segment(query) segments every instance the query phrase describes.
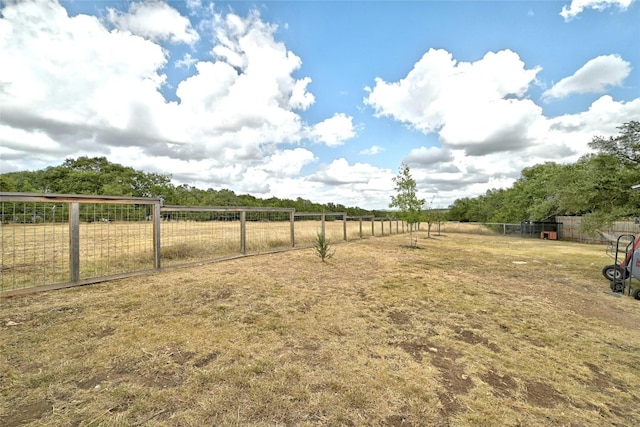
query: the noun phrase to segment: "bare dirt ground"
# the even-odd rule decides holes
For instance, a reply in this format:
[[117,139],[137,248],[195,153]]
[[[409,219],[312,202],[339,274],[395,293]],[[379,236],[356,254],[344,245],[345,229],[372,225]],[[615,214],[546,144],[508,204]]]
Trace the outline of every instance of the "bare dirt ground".
[[51,425],[99,426],[126,425],[173,426],[227,425],[250,426],[301,425],[392,426],[640,426],[640,373],[637,358],[640,353],[640,301],[611,292],[600,271],[609,262],[603,247],[562,242],[449,233],[428,239],[420,232],[417,248],[407,248],[408,236],[393,236],[335,245],[335,257],[323,264],[311,249],[251,257],[181,269],[97,285],[0,300],[0,426]]

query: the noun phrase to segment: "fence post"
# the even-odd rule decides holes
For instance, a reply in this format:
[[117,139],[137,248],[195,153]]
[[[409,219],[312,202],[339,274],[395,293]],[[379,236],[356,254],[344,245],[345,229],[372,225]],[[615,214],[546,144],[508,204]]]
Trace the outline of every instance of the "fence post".
[[80,233],[79,227],[80,215],[79,202],[70,202],[69,215],[69,261],[70,275],[69,280],[72,282],[77,282],[80,278],[80,244],[79,246]]
[[153,226],[153,235],[154,257],[154,267],[156,270],[161,268],[161,242],[160,238],[161,234],[161,226],[160,221],[161,217],[160,213],[161,203],[156,201],[153,206],[152,216]]
[[242,254],[246,254],[246,212],[247,211],[243,210],[240,213],[240,251]]
[[343,216],[343,232],[344,240],[347,241],[347,224],[346,213],[344,213]]
[[371,217],[371,226],[372,236],[375,236],[375,217]]
[[323,237],[326,237],[325,232],[325,214],[323,210],[321,217],[321,232]]
[[363,218],[361,216],[359,219],[359,234],[361,240],[363,237],[362,222]]
[[290,212],[290,234],[291,246],[295,248],[295,223],[294,218],[295,214],[295,210],[294,210]]

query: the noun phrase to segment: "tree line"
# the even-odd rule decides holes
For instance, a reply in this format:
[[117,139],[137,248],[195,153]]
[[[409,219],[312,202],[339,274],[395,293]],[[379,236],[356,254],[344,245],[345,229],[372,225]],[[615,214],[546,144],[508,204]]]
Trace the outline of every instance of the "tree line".
[[521,172],[521,176],[509,189],[494,189],[479,197],[458,199],[451,205],[447,215],[448,219],[456,221],[489,222],[553,221],[556,215],[583,215],[583,227],[588,230],[619,218],[639,216],[640,210],[640,193],[631,187],[640,184],[640,122],[632,121],[617,127],[621,131],[617,136],[606,138],[598,136],[592,138],[588,145],[597,152],[586,155],[573,164],[561,164],[549,162],[526,168]]
[[339,203],[318,203],[298,197],[296,200],[273,197],[264,199],[247,194],[238,194],[228,189],[215,190],[210,188],[205,190],[184,184],[175,186],[171,181],[171,175],[145,172],[108,161],[106,157],[88,157],[84,156],[76,159],[66,159],[63,164],[35,171],[24,171],[0,174],[0,191],[7,192],[97,195],[131,197],[161,197],[166,205],[270,207],[294,208],[299,212],[345,212],[351,216],[368,216],[385,217],[390,215],[389,211],[369,210],[357,207],[347,207]]
[[[631,121],[618,127],[619,135],[610,138],[593,137],[589,144],[596,152],[582,157],[573,164],[544,163],[525,168],[520,177],[510,188],[489,190],[479,197],[457,199],[446,212],[431,210],[415,197],[416,185],[407,166],[403,164],[394,182],[399,195],[393,198],[390,207],[398,208],[404,219],[413,222],[418,218],[429,223],[445,220],[476,222],[517,223],[523,221],[552,221],[556,215],[583,215],[583,228],[588,230],[619,218],[640,216],[640,192],[633,190],[633,186],[640,184],[640,121]],[[8,173],[0,175],[0,191],[37,193],[82,194],[136,197],[162,197],[167,205],[276,207],[293,208],[300,212],[345,212],[352,216],[367,216],[386,217],[394,214],[383,210],[368,210],[357,207],[347,207],[339,203],[318,203],[303,199],[258,198],[248,194],[237,194],[231,190],[200,189],[193,186],[172,184],[170,175],[144,172],[110,162],[104,157],[80,157],[76,159],[68,159],[61,165],[40,170]],[[406,201],[400,196],[407,191],[411,197]]]

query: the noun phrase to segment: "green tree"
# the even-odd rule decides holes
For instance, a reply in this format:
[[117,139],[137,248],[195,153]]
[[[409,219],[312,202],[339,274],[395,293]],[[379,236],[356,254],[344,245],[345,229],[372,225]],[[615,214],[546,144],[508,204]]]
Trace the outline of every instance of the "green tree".
[[636,164],[640,164],[640,122],[636,121],[630,121],[616,128],[621,131],[620,134],[614,137],[604,138],[600,136],[595,136],[589,144],[589,146],[601,152],[613,155],[623,162],[630,162]]
[[62,165],[45,169],[34,181],[37,186],[42,188],[43,192],[67,194],[86,194],[143,197],[160,197],[171,186],[170,177],[166,175],[151,173],[146,173],[108,161],[105,157],[97,157],[91,158],[84,156],[76,159],[66,159]]
[[5,192],[13,192],[17,191],[17,185],[14,179],[9,175],[0,175],[0,191]]
[[391,198],[390,208],[397,208],[399,211],[397,216],[408,224],[410,233],[410,246],[414,247],[413,233],[414,225],[420,223],[424,217],[423,208],[425,204],[425,199],[419,199],[417,196],[417,185],[411,174],[409,166],[402,163],[399,169],[399,173],[393,180],[397,194]]

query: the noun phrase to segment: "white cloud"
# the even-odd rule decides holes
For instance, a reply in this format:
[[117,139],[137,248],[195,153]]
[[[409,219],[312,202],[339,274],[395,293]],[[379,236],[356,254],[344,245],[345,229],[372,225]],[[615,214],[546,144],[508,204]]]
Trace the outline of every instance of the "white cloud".
[[189,53],[185,53],[182,59],[178,60],[174,62],[174,67],[177,68],[183,68],[188,69],[195,65],[198,61],[198,60],[192,57]]
[[318,142],[322,142],[331,147],[341,146],[347,140],[353,138],[356,134],[352,121],[352,117],[346,115],[342,113],[338,113],[333,116],[315,125],[309,132],[310,138]]
[[352,165],[344,158],[340,158],[333,161],[328,165],[322,167],[309,177],[310,180],[339,185],[344,184],[368,184],[373,176],[381,170],[369,164],[359,163]]
[[[49,1],[11,3],[5,7],[0,22],[0,62],[13,66],[0,68],[0,103],[3,107],[1,139],[6,146],[16,138],[10,129],[21,129],[61,143],[69,156],[75,155],[81,148],[89,152],[114,152],[128,146],[138,147],[147,155],[179,160],[206,158],[210,164],[218,166],[224,162],[259,162],[275,153],[277,144],[300,142],[309,126],[293,110],[307,108],[315,100],[307,90],[308,78],[296,79],[290,75],[301,66],[301,60],[273,38],[274,27],[261,22],[257,13],[244,18],[231,14],[217,18],[221,23],[217,35],[242,60],[240,69],[222,60],[195,63],[196,74],[178,84],[176,93],[181,103],[167,102],[159,91],[167,77],[159,72],[167,63],[166,52],[155,42],[127,32],[109,30],[95,17],[84,15],[70,16],[59,4]],[[339,118],[333,122],[333,134],[325,127],[329,141],[336,142],[340,137]],[[141,14],[145,7],[160,7],[155,3],[138,3],[131,6],[134,12]],[[184,63],[191,63],[193,58],[185,56]]]
[[531,127],[532,143],[515,153],[498,152],[470,158],[463,150],[450,150],[445,154],[436,147],[414,149],[404,160],[411,166],[413,175],[424,195],[436,195],[436,205],[446,207],[456,199],[464,197],[474,197],[491,189],[509,187],[514,183],[524,168],[549,161],[564,163],[574,162],[584,155],[593,151],[587,145],[595,135],[607,137],[619,134],[618,125],[640,118],[640,98],[627,102],[618,102],[606,94],[594,102],[587,111],[576,114],[569,114],[553,118],[539,117]]
[[360,154],[365,155],[369,155],[369,156],[378,154],[386,150],[385,149],[385,148],[380,146],[374,145],[370,147],[361,151],[360,150]]
[[601,11],[611,7],[617,7],[623,11],[627,9],[634,0],[572,0],[569,6],[564,5],[560,14],[564,19],[565,21],[569,21],[581,13],[586,9],[591,9]]
[[[138,139],[141,124],[154,126],[146,131],[146,139],[157,137],[162,126],[146,113],[157,105],[158,115],[162,116],[167,106],[158,91],[166,77],[158,72],[166,63],[166,57],[160,46],[128,33],[109,32],[96,17],[81,15],[70,18],[64,9],[54,2],[38,1],[16,3],[5,7],[0,24],[4,30],[0,31],[0,63],[12,65],[0,68],[0,81],[5,82],[0,90],[0,103],[3,107],[3,121],[9,126],[33,132],[41,132],[66,145],[70,153],[77,152],[82,145],[95,143],[121,134],[120,144],[126,144],[129,138]],[[10,143],[11,138],[0,134],[0,140]],[[124,135],[130,129],[135,135]],[[35,25],[39,28],[37,32],[31,28]]]
[[[320,123],[308,123],[301,117],[316,101],[308,89],[312,79],[300,75],[302,60],[275,38],[277,27],[262,21],[256,12],[244,17],[232,13],[216,14],[210,3],[206,11],[199,1],[190,2],[190,10],[200,9],[215,24],[208,27],[201,21],[194,28],[214,35],[211,60],[192,50],[173,65],[193,68],[193,75],[175,83],[177,102],[169,102],[162,95],[169,52],[159,44],[168,41],[190,43],[188,20],[175,19],[165,30],[151,25],[133,32],[110,29],[109,22],[81,14],[72,17],[54,0],[6,3],[0,19],[0,64],[12,64],[0,69],[0,164],[4,171],[34,169],[61,163],[65,157],[105,155],[109,160],[146,171],[172,174],[176,182],[204,188],[227,188],[261,197],[303,198],[323,203],[336,202],[370,208],[386,207],[393,192],[393,171],[342,158],[334,160],[313,153],[336,152],[330,149],[358,137],[359,130],[349,114],[336,113]],[[434,205],[445,206],[457,198],[476,195],[490,188],[510,185],[524,167],[550,160],[573,161],[588,151],[588,143],[594,135],[610,136],[619,133],[615,126],[640,116],[640,100],[622,102],[604,94],[585,112],[547,119],[528,93],[541,68],[527,67],[514,51],[490,52],[476,62],[459,62],[445,50],[430,50],[396,83],[377,79],[364,102],[379,116],[401,122],[422,133],[436,133],[441,147],[417,147],[406,155],[423,198],[436,197]],[[548,96],[573,93],[585,88],[609,87],[624,79],[624,62],[611,55],[589,64],[548,91]],[[114,21],[128,25],[143,16],[138,10],[158,3],[133,3],[126,13],[114,12]],[[371,142],[360,154],[373,155],[383,150]],[[599,78],[607,65],[612,67],[608,78]],[[312,166],[318,166],[312,174],[305,173]]]
[[184,17],[175,9],[163,1],[151,0],[135,3],[131,3],[128,13],[123,13],[111,8],[108,9],[107,19],[120,30],[124,31],[128,31],[132,33],[154,41],[168,41],[172,43],[181,43],[192,44],[199,40],[199,34],[193,28],[188,18]]
[[448,147],[465,149],[470,155],[479,155],[499,151],[517,150],[530,143],[529,127],[542,110],[530,100],[525,98],[530,84],[534,81],[540,68],[527,69],[517,54],[509,50],[488,53],[481,59],[472,63],[455,61],[449,52],[431,49],[414,66],[406,77],[397,82],[388,83],[376,78],[375,88],[369,90],[365,103],[373,107],[378,117],[386,116],[405,123],[425,133],[439,132],[441,142]]
[[[378,78],[365,103],[373,107],[378,117],[388,117],[406,124],[423,133],[437,133],[441,147],[421,147],[411,150],[403,161],[410,165],[422,195],[428,199],[435,195],[441,206],[446,206],[458,198],[479,195],[492,188],[508,187],[518,178],[523,168],[548,161],[572,162],[591,151],[587,143],[596,135],[610,136],[618,133],[616,126],[640,116],[640,98],[627,102],[616,101],[609,95],[603,96],[592,104],[588,111],[554,118],[544,117],[542,108],[528,97],[529,86],[535,83],[539,68],[527,69],[515,53],[508,51],[487,54],[484,58],[473,63],[457,63],[448,52],[431,50],[408,72],[407,76],[396,82],[385,82]],[[595,81],[595,70],[601,70],[614,63],[614,70],[625,69],[616,57],[610,55],[585,68]],[[601,80],[590,87],[618,81],[624,73],[615,74],[607,80]]]
[[439,147],[419,147],[411,150],[405,159],[405,162],[410,165],[413,164],[417,164],[422,166],[426,166],[448,162],[454,160],[450,150]]
[[624,60],[618,55],[603,55],[590,60],[572,75],[561,80],[551,88],[543,93],[543,99],[547,100],[555,98],[563,98],[575,93],[579,94],[584,93],[604,93],[610,86],[620,86],[629,75],[631,71],[631,67],[630,63]]
[[316,161],[317,159],[311,151],[303,148],[296,148],[292,150],[285,150],[275,153],[267,158],[264,163],[259,168],[270,173],[270,176],[283,177],[293,177],[299,174],[304,166],[305,166]]
[[[304,167],[318,160],[307,148],[281,149],[282,144],[297,144],[307,139],[337,146],[355,135],[351,117],[338,113],[317,125],[305,123],[295,111],[307,109],[316,99],[307,90],[310,78],[295,78],[291,75],[300,68],[302,61],[273,37],[276,27],[262,22],[255,12],[244,18],[233,14],[216,15],[215,60],[195,62],[189,54],[179,64],[194,65],[195,74],[177,84],[176,92],[179,102],[168,102],[159,91],[167,78],[160,72],[167,64],[167,53],[157,42],[165,36],[149,27],[136,30],[139,36],[126,31],[111,31],[97,18],[85,15],[69,16],[64,8],[50,0],[7,4],[0,20],[0,62],[13,67],[0,67],[0,150],[3,171],[32,169],[60,163],[63,158],[84,155],[105,155],[112,161],[147,171],[172,174],[176,182],[207,188],[232,188],[236,191],[266,196],[307,197],[315,201],[314,192],[335,198],[326,201],[348,200],[300,176]],[[149,4],[131,7],[128,14],[114,14],[114,20],[123,26],[133,23],[132,16],[140,18]],[[363,188],[356,199],[372,206],[375,199]],[[170,34],[186,42],[186,37],[179,38],[175,25]],[[34,161],[34,154],[43,160],[41,164]]]

